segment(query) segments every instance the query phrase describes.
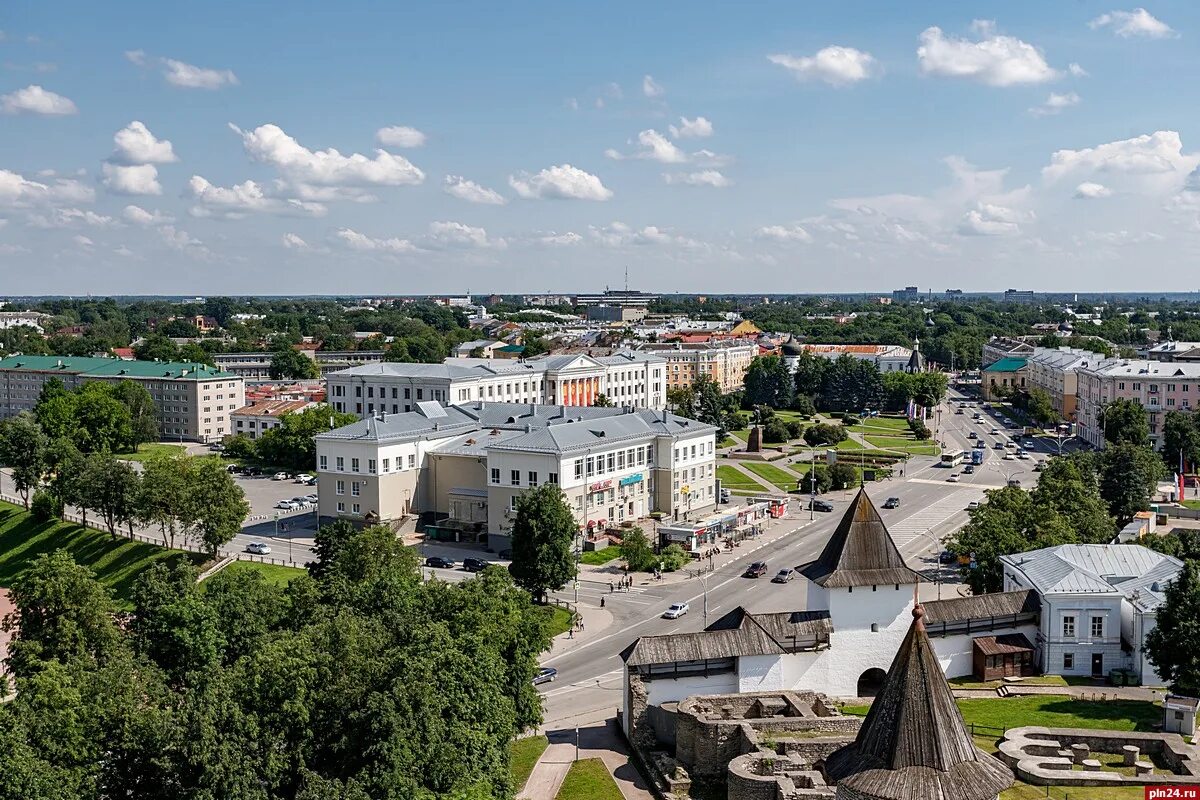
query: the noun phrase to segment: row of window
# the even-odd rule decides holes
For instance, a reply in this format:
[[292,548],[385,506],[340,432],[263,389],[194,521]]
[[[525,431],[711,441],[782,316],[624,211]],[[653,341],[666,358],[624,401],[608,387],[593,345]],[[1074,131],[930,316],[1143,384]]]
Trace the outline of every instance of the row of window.
[[[346,513],[346,503],[338,501],[337,506],[337,513]],[[351,513],[357,515],[361,513],[359,503],[353,503]]]
[[[393,463],[396,471],[400,471],[405,469],[403,457],[396,457],[394,461],[390,457],[381,459],[379,472],[385,474],[393,471]],[[361,473],[361,460],[357,457],[350,457],[350,473]],[[345,466],[346,458],[338,455],[335,459],[335,472],[346,472]],[[323,471],[328,471],[328,456],[322,453],[318,458],[318,470]],[[367,472],[374,475],[377,470],[377,459],[367,459]],[[407,456],[407,469],[414,469],[416,465],[416,455],[410,452]]]
[[684,446],[679,448],[675,448],[674,453],[675,462],[690,458],[695,459],[697,455],[701,456],[713,454],[715,442],[711,440],[698,445]]
[[[1076,634],[1076,617],[1073,615],[1064,615],[1062,618],[1062,624],[1063,638],[1075,638]],[[1104,637],[1104,623],[1105,617],[1092,615],[1090,619],[1090,632],[1093,639]]]
[[629,468],[640,466],[654,466],[653,445],[648,445],[623,450],[574,460],[573,465],[575,478],[591,477],[623,471]]
[[[539,485],[539,473],[533,470],[527,471],[527,481],[526,486],[535,487]],[[521,470],[511,470],[509,474],[509,485],[514,486],[521,486]],[[501,468],[491,468],[490,473],[490,482],[494,485],[501,485]],[[546,483],[553,484],[559,484],[559,475],[555,472],[548,472],[546,475]]]

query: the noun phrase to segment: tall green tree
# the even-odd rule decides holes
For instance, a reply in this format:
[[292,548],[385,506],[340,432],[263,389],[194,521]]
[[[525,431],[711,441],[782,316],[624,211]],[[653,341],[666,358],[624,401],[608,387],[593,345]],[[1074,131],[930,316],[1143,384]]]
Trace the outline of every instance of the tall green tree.
[[1082,543],[1101,544],[1110,542],[1117,531],[1099,491],[1099,487],[1094,474],[1080,469],[1078,463],[1068,459],[1054,458],[1046,462],[1031,495],[1033,506],[1059,515],[1074,531],[1077,541]]
[[1142,447],[1149,445],[1149,427],[1144,407],[1135,400],[1124,398],[1116,398],[1103,407],[1102,426],[1105,442],[1112,444],[1127,444]]
[[241,527],[250,510],[243,491],[234,481],[218,457],[182,457],[175,460],[182,465],[187,492],[187,499],[180,521],[185,529],[201,544],[210,557],[215,556],[221,547],[229,542],[241,531]]
[[842,355],[832,363],[819,398],[819,404],[822,408],[834,410],[855,411],[879,408],[884,396],[882,379],[877,367],[872,363],[846,355]]
[[46,470],[50,441],[34,417],[26,411],[0,422],[0,463],[11,470],[13,483],[27,510],[29,509],[30,493],[40,485]]
[[142,384],[129,380],[123,380],[112,387],[112,396],[127,408],[130,416],[130,428],[132,445],[135,452],[141,444],[157,441],[159,435],[158,410],[148,390]]
[[184,518],[190,519],[191,513],[189,507],[192,502],[186,472],[179,458],[159,456],[145,460],[136,502],[136,519],[145,524],[159,526],[164,538],[164,546],[174,549],[175,539],[184,525]]
[[296,470],[313,470],[316,466],[316,446],[314,438],[317,434],[353,423],[358,419],[355,415],[336,411],[328,404],[322,404],[282,416],[279,425],[265,432],[257,441],[255,450],[258,457],[268,463]]
[[621,548],[621,555],[625,560],[629,569],[633,571],[648,571],[658,562],[648,537],[641,529],[636,527],[623,532]]
[[1172,691],[1192,697],[1200,696],[1200,574],[1200,563],[1188,560],[1178,575],[1166,588],[1163,604],[1158,607],[1156,627],[1145,636],[1145,649],[1159,676],[1170,683]]
[[86,456],[83,464],[79,481],[80,486],[78,504],[85,508],[91,508],[99,514],[111,536],[115,538],[118,528],[130,525],[137,514],[141,482],[139,473],[126,461],[115,459],[108,450]]
[[831,360],[815,354],[808,350],[804,350],[796,359],[794,369],[794,380],[795,390],[797,394],[811,397],[818,396],[823,392],[825,381],[832,365]]
[[1148,447],[1122,442],[1108,445],[1100,454],[1101,469],[1100,492],[1108,504],[1110,513],[1122,524],[1129,522],[1137,512],[1147,510],[1150,498],[1156,490],[1157,485],[1166,472],[1161,458]]
[[795,385],[793,377],[787,366],[779,356],[760,356],[752,360],[744,377],[744,388],[745,402],[751,406],[766,405],[779,410],[791,407],[795,392]]
[[1166,413],[1163,423],[1163,457],[1171,470],[1178,471],[1181,456],[1186,465],[1200,465],[1200,427],[1193,412],[1177,411],[1173,410]]
[[1053,408],[1050,396],[1044,389],[1034,388],[1029,391],[1026,409],[1032,419],[1044,426],[1056,423],[1059,417]]
[[535,602],[544,603],[548,591],[561,589],[575,574],[576,566],[572,550],[573,541],[578,531],[578,523],[557,484],[544,484],[525,491],[515,499],[515,518],[511,529],[512,561],[510,569],[516,584],[529,591]]
[[289,379],[314,379],[320,376],[318,365],[314,359],[310,358],[303,353],[290,347],[275,350],[269,368],[270,377],[274,380]]

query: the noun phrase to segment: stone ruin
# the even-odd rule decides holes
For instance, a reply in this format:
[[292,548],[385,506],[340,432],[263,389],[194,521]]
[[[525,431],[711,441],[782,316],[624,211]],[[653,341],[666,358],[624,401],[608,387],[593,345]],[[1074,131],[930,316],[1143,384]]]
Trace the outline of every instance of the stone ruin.
[[817,692],[781,691],[722,695],[692,696],[676,704],[652,707],[646,721],[653,729],[653,749],[649,735],[634,737],[642,746],[639,754],[663,793],[686,797],[693,784],[726,787],[729,800],[773,800],[777,798],[833,797],[833,788],[825,784],[819,766],[829,754],[853,740],[862,722],[860,717],[843,715],[829,698]]
[[[1000,743],[998,756],[1013,769],[1018,778],[1030,784],[1068,786],[1099,786],[1122,785],[1147,786],[1179,784],[1192,785],[1200,782],[1200,747],[1188,743],[1178,734],[1027,726],[1008,730]],[[1097,754],[1121,756],[1120,767],[1133,772],[1132,776],[1105,767]]]

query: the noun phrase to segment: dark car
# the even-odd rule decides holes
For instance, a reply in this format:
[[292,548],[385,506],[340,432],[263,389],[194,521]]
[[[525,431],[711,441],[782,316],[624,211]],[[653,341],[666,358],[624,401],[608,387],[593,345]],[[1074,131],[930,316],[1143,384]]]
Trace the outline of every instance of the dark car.
[[949,564],[957,561],[957,557],[951,550],[942,550],[939,555],[939,562],[942,564]]
[[512,560],[512,549],[503,549],[499,551],[498,556],[500,559],[507,560]]
[[544,683],[553,682],[557,675],[557,669],[552,667],[541,667],[538,671],[533,681],[534,686]]
[[974,466],[970,464],[964,466],[963,471],[964,474],[973,474],[975,471]]
[[824,500],[814,499],[809,502],[808,507],[811,510],[823,512],[832,512],[834,509],[832,504]]
[[883,509],[895,509],[899,507],[901,502],[900,498],[896,497],[888,497],[883,505]]
[[491,565],[491,563],[483,559],[469,557],[463,559],[462,565],[464,570],[471,572],[479,572]]
[[765,575],[768,570],[768,566],[766,562],[762,561],[758,561],[751,564],[747,569],[744,576],[751,578],[757,578]]
[[455,567],[455,562],[450,559],[438,556],[432,556],[427,558],[425,562],[426,566],[435,568],[452,569]]

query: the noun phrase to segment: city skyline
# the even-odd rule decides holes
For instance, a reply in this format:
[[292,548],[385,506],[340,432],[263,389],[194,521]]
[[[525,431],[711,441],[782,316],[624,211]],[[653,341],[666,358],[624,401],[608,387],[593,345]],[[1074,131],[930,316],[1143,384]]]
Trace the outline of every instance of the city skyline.
[[1190,291],[1190,263],[1200,243],[1200,154],[1192,91],[1198,69],[1188,50],[1200,11],[1177,1],[1139,7],[1093,2],[1051,7],[989,3],[966,9],[943,2],[871,12],[763,2],[748,5],[567,7],[539,3],[504,9],[473,3],[378,9],[359,4],[199,9],[127,3],[121,15],[77,3],[22,4],[0,18],[0,254],[11,294],[371,294],[560,292],[624,285],[657,292],[761,293],[884,292],[904,285],[973,291]]

